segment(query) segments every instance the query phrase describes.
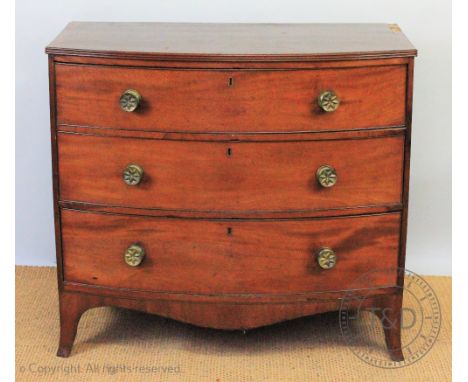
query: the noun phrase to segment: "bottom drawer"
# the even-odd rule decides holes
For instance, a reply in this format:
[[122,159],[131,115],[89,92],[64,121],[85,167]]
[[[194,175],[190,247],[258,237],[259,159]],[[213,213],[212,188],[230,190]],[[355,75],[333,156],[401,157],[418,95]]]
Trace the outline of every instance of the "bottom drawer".
[[[261,221],[198,220],[133,216],[61,210],[64,277],[65,281],[116,288],[171,292],[186,292],[204,294],[239,294],[247,293],[284,294],[320,291],[337,291],[349,289],[396,285],[396,273],[373,272],[361,278],[364,273],[378,269],[393,268],[397,266],[400,231],[400,213],[369,216],[291,220]],[[130,266],[125,262],[124,253],[132,244],[144,249],[144,257],[140,265]],[[336,256],[336,265],[330,269],[323,269],[318,263],[318,254],[323,247],[331,248]],[[138,247],[133,248],[129,261],[138,262]],[[322,251],[323,259],[327,260],[326,251]],[[331,263],[324,260],[324,266]]]

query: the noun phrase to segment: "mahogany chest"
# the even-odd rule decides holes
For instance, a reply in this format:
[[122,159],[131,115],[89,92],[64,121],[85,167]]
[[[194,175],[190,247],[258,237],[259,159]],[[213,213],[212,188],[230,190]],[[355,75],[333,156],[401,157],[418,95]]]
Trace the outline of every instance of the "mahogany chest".
[[[58,356],[69,356],[81,314],[89,308],[101,306],[115,306],[148,312],[204,327],[244,330],[321,312],[339,310],[344,297],[351,289],[369,305],[382,307],[399,323],[404,279],[397,268],[404,267],[407,216],[414,48],[396,25],[378,24],[205,24],[72,22],[48,47],[54,196],[61,333]],[[384,330],[391,358],[402,360],[399,324]]]

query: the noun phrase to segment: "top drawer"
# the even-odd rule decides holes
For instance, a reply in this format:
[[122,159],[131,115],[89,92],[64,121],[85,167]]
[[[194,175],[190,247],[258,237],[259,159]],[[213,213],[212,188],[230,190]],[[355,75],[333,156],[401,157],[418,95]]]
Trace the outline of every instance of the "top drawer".
[[[118,67],[56,64],[57,123],[64,124],[169,132],[289,132],[346,130],[405,125],[406,65],[338,69],[302,70],[238,70],[146,69]],[[118,100],[128,88],[137,91],[141,97],[138,107],[132,112],[123,111]],[[326,91],[333,91],[341,102],[335,111],[324,111],[319,105],[318,98]]]

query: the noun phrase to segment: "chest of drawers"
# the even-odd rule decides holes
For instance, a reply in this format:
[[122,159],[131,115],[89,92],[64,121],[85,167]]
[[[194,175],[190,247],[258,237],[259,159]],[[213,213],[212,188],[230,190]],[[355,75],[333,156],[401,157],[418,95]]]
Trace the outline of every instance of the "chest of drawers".
[[[404,267],[407,217],[413,68],[415,50],[396,25],[374,24],[262,24],[71,23],[46,49],[49,59],[54,196],[61,333],[58,356],[69,356],[81,314],[92,307],[111,306],[140,310],[205,327],[244,330],[317,313],[337,310],[350,289],[360,298],[359,305],[385,307],[387,316],[400,323],[403,278],[397,267]],[[402,360],[399,324],[384,329],[391,358]]]

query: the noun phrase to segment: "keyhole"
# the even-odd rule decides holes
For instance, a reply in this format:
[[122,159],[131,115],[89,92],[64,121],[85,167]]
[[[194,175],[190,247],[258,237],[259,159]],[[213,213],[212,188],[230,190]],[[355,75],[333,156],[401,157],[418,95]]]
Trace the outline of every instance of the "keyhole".
[[232,229],[233,228],[229,227],[227,229],[227,235],[230,236],[232,235]]
[[228,80],[228,86],[231,87],[234,85],[234,80],[231,76]]
[[227,156],[231,156],[232,154],[232,150],[233,149],[229,148],[227,150]]

